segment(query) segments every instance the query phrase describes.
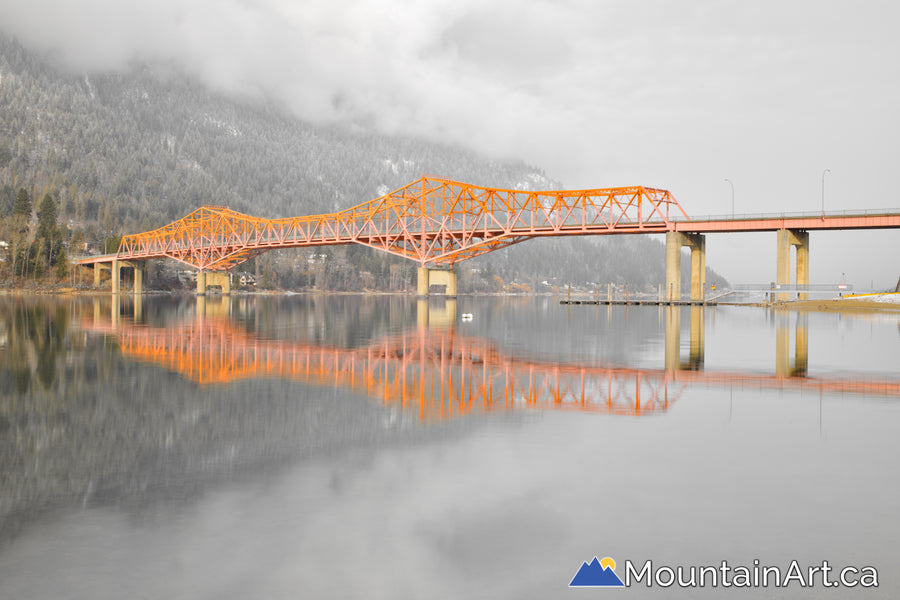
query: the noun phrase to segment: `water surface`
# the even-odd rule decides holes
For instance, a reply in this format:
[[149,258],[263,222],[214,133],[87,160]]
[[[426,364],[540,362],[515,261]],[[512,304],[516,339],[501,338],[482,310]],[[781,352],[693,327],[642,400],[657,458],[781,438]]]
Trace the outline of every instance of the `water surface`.
[[[897,314],[783,313],[747,307],[687,308],[561,306],[551,298],[465,298],[424,302],[399,297],[293,296],[274,298],[174,298],[0,299],[0,598],[42,598],[331,598],[553,598],[600,592],[567,588],[583,561],[605,556],[642,565],[754,564],[872,565],[880,572],[878,589],[800,588],[749,591],[754,597],[897,597],[900,526],[896,459],[900,454],[900,318]],[[736,590],[684,590],[641,586],[626,592],[634,597],[721,597]]]

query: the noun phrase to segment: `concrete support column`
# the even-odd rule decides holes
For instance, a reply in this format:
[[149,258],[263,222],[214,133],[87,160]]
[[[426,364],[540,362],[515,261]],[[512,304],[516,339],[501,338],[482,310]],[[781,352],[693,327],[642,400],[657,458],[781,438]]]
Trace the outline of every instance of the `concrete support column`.
[[118,260],[114,259],[113,258],[111,270],[112,278],[112,292],[114,295],[120,293],[120,265]]
[[687,245],[691,250],[691,301],[703,301],[705,297],[705,237],[701,234],[690,234],[671,231],[666,233],[666,300],[671,301],[679,301],[681,297],[681,248]]
[[207,285],[206,280],[206,272],[202,271],[198,271],[197,276],[197,295],[205,295],[207,290],[206,289]]
[[134,282],[133,293],[138,296],[142,294],[142,284],[143,266],[136,262],[134,264]]
[[[792,246],[797,247],[796,272],[796,285],[809,285],[809,233],[804,231],[785,229],[777,230],[777,246],[776,283],[780,285],[791,285],[790,251]],[[777,293],[776,299],[780,301],[789,299],[790,294],[786,292]],[[798,297],[803,300],[808,298],[808,293],[800,293]]]
[[670,302],[681,300],[681,248],[683,244],[683,234],[677,232],[671,231],[666,233],[666,281],[665,288],[666,300]]
[[112,263],[107,264],[101,263],[94,263],[94,284],[97,288],[101,285],[102,273],[103,270],[109,269],[111,273],[110,274],[112,277]]
[[699,233],[692,237],[691,252],[691,301],[705,301],[705,237]]
[[[801,242],[797,247],[797,254],[796,277],[798,285],[803,285],[808,287],[809,283],[809,232],[797,232],[796,237]],[[802,300],[808,299],[808,293],[800,293],[798,298]]]

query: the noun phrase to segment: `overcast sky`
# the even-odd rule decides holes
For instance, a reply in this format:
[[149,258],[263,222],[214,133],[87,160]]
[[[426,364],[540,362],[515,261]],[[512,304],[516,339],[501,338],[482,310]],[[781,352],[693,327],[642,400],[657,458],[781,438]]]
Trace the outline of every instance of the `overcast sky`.
[[[825,168],[825,209],[900,208],[894,177],[900,163],[900,3],[889,1],[678,1],[302,0],[0,0],[0,26],[30,47],[51,51],[71,67],[91,71],[123,69],[137,61],[162,61],[182,67],[217,90],[246,97],[270,97],[282,101],[304,119],[319,122],[354,119],[391,132],[459,143],[490,156],[525,159],[570,188],[644,185],[669,189],[692,216],[731,213],[731,179],[736,213],[821,211]],[[812,283],[836,282],[844,275],[856,285],[893,285],[900,276],[900,231],[811,235]],[[707,264],[738,281],[770,281],[774,278],[775,234],[709,237]]]

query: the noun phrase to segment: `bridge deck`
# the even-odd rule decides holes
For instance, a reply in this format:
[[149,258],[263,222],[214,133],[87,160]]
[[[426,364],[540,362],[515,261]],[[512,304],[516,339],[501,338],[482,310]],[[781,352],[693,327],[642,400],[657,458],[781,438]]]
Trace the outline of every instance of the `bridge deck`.
[[87,264],[110,263],[117,258],[117,254],[105,254],[101,255],[92,255],[73,258],[72,262],[76,264],[87,265]]
[[687,233],[746,232],[776,231],[782,229],[790,229],[807,231],[816,230],[882,229],[900,228],[900,209],[894,212],[835,213],[796,215],[761,215],[726,217],[707,217],[688,220],[673,219],[674,230]]

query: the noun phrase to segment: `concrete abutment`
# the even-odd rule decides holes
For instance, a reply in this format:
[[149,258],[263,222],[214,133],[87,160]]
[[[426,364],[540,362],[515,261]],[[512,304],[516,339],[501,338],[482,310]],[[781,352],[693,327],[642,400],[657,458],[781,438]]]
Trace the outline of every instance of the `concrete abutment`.
[[421,297],[430,296],[430,287],[433,285],[443,285],[445,289],[444,295],[450,297],[457,297],[457,275],[455,270],[451,269],[434,269],[426,267],[419,267],[417,273],[417,295]]
[[[777,230],[777,255],[776,284],[781,285],[791,285],[791,247],[796,247],[796,268],[795,281],[798,286],[809,286],[809,233],[805,231],[786,229]],[[779,292],[776,300],[788,300],[791,294],[787,292]],[[802,292],[798,294],[798,299],[808,299],[808,293]]]

